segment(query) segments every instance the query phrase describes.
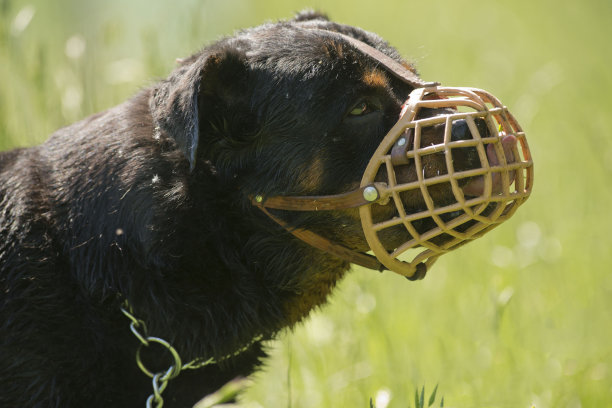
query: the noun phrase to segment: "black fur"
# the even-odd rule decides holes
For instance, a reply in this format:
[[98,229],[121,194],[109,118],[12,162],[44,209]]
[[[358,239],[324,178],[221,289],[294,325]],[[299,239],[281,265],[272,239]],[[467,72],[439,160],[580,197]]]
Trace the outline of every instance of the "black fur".
[[[121,105],[55,132],[44,145],[0,153],[0,407],[141,407],[152,390],[150,381],[134,364],[138,343],[119,307],[125,298],[147,325],[149,334],[172,342],[185,362],[200,356],[220,359],[248,345],[248,350],[217,364],[178,375],[163,394],[167,407],[188,407],[235,376],[251,374],[265,355],[261,342],[304,318],[311,309],[324,303],[328,294],[350,265],[298,241],[250,204],[251,194],[284,195],[341,193],[357,186],[371,153],[395,120],[410,89],[383,72],[370,60],[342,42],[320,36],[312,27],[342,32],[365,41],[401,61],[396,51],[374,34],[328,21],[323,15],[307,11],[291,21],[263,25],[222,40],[186,59],[168,78]],[[358,250],[367,249],[355,210],[298,214],[277,212],[285,219]],[[388,83],[384,86],[364,81],[368,72],[378,72]],[[158,348],[153,360],[163,369],[171,362]],[[370,110],[361,116],[348,113],[365,100]]]

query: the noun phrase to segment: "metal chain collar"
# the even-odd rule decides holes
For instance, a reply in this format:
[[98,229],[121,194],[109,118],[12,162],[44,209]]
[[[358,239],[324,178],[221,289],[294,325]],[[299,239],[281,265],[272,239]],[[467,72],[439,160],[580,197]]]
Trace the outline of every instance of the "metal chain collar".
[[[163,408],[164,401],[161,395],[166,388],[169,381],[175,378],[184,370],[195,370],[236,356],[246,351],[254,344],[262,340],[264,336],[260,335],[253,338],[248,344],[232,353],[224,356],[216,360],[213,358],[196,358],[185,364],[182,363],[182,360],[177,350],[167,341],[158,337],[148,336],[146,324],[144,321],[134,316],[134,312],[128,301],[125,300],[120,308],[123,314],[131,321],[130,325],[130,329],[140,343],[136,352],[136,362],[141,371],[146,375],[152,379],[152,384],[153,392],[148,398],[146,402],[146,408]],[[167,370],[154,373],[146,367],[142,361],[140,356],[142,348],[150,346],[152,342],[160,345],[170,352],[174,361]]]
[[[128,302],[124,301],[121,310],[124,315],[131,320],[130,327],[131,331],[140,342],[136,354],[136,363],[142,372],[152,379],[153,393],[147,398],[146,405],[147,408],[162,408],[164,401],[161,395],[167,386],[169,381],[177,377],[183,371],[189,369],[198,369],[216,362],[213,358],[197,358],[183,365],[180,355],[177,350],[166,340],[148,335],[146,325],[144,321],[135,317],[132,309]],[[167,370],[154,373],[145,366],[141,359],[141,351],[144,347],[148,347],[153,343],[159,344],[171,354],[174,361]]]

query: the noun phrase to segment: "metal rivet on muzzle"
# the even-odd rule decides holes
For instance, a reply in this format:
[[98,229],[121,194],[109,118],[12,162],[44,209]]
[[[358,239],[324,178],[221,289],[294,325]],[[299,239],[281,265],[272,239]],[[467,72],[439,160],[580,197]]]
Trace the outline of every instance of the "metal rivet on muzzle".
[[379,198],[379,194],[376,188],[372,186],[367,186],[363,191],[363,195],[364,199],[370,202],[374,202],[375,201]]

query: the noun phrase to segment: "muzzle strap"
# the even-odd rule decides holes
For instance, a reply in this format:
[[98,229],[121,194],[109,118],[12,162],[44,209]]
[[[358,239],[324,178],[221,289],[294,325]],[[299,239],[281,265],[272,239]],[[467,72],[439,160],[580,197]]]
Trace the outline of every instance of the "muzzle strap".
[[399,79],[411,85],[415,88],[439,86],[441,83],[435,82],[427,82],[423,80],[416,74],[400,63],[373,47],[352,37],[339,33],[336,34],[350,44],[362,53],[371,57],[386,68]]
[[255,201],[254,204],[265,214],[271,219],[277,223],[297,238],[315,248],[328,253],[342,259],[369,269],[376,270],[381,272],[386,269],[374,256],[352,250],[340,244],[336,244],[329,240],[309,230],[291,227],[286,222],[270,213],[261,203]]
[[[254,198],[255,204],[260,203],[267,208],[284,210],[289,211],[312,211],[335,210],[341,210],[360,207],[385,198],[379,196],[378,191],[381,191],[384,185],[380,183],[373,183],[372,185],[364,186],[353,191],[341,194],[318,196],[277,196],[269,197],[264,200],[262,196],[257,196]],[[375,187],[373,191],[370,187]],[[378,184],[379,188],[375,188]]]
[[309,29],[318,32],[321,36],[326,37],[336,38],[349,44],[363,54],[373,59],[378,64],[382,65],[391,73],[403,82],[410,84],[413,88],[431,87],[441,85],[437,82],[429,82],[425,81],[407,67],[375,48],[364,42],[342,33],[321,28],[317,26]]

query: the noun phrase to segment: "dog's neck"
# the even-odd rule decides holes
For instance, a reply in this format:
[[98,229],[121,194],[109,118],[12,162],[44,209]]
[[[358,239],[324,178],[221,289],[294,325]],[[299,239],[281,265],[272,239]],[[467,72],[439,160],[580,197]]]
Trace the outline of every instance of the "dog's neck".
[[[141,283],[130,288],[129,298],[135,310],[146,321],[152,335],[167,336],[187,358],[227,355],[249,343],[255,337],[269,338],[282,329],[293,326],[307,316],[311,310],[325,303],[332,290],[350,266],[347,262],[311,247],[296,238],[254,209],[258,216],[255,220],[250,213],[245,214],[240,205],[223,203],[210,204],[202,216],[203,202],[196,202],[175,221],[186,231],[192,231],[186,236],[197,236],[192,230],[200,231],[198,239],[190,242],[173,243],[174,250],[168,249],[167,256],[176,258],[167,260],[168,269],[156,272],[146,271],[130,271],[140,277],[136,281]],[[223,217],[214,207],[218,205],[223,207]],[[240,251],[227,252],[224,248],[240,248]],[[214,233],[221,230],[223,234]]]
[[[80,124],[67,128],[49,141],[48,160],[59,169],[50,182],[56,195],[49,199],[56,201],[57,213],[53,215],[59,240],[66,243],[63,250],[72,275],[87,296],[108,299],[120,294],[126,297],[140,318],[146,321],[151,335],[157,335],[173,343],[185,359],[210,356],[216,357],[230,354],[259,335],[268,338],[283,328],[296,324],[314,308],[322,304],[349,267],[348,263],[309,246],[295,238],[252,206],[240,202],[239,191],[215,182],[211,177],[199,178],[186,167],[180,173],[174,165],[179,154],[167,149],[163,140],[155,140],[153,126],[133,125],[134,133],[131,139],[119,138],[111,112],[86,119],[94,121],[107,145],[96,147],[108,162],[110,184],[91,185],[89,180],[96,167],[81,161],[68,166],[65,157],[79,158],[88,145],[61,144],[62,148],[53,149],[54,143],[72,132],[79,135]],[[135,146],[152,150],[158,159],[154,167],[124,153]],[[148,95],[144,92],[120,108],[125,110],[146,111]],[[122,327],[126,323],[117,306],[112,315]],[[105,223],[80,223],[84,217],[94,220],[104,216]],[[71,189],[76,190],[69,200],[61,194]],[[139,179],[128,169],[138,169]],[[83,144],[94,142],[83,138]],[[155,230],[149,227],[154,219]],[[81,191],[79,186],[89,186]]]

